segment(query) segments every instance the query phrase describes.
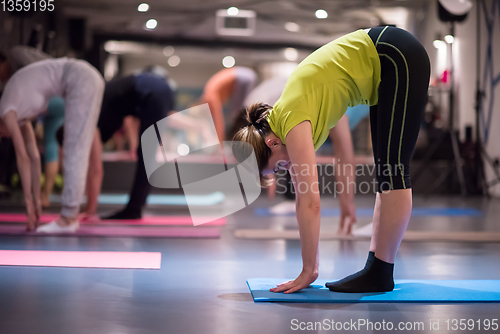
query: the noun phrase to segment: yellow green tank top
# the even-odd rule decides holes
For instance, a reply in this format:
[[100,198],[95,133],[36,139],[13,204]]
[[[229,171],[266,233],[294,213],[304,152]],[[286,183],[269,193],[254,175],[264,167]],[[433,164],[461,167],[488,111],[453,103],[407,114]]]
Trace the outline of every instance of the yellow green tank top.
[[268,115],[269,124],[274,133],[286,144],[285,140],[288,133],[293,127],[305,120],[311,121],[314,147],[316,151],[327,139],[330,129],[334,127],[349,107],[361,104],[376,105],[378,100],[378,88],[380,81],[380,60],[376,49],[371,39],[364,30],[359,30],[337,39],[316,50],[301,62],[289,77],[281,96]]

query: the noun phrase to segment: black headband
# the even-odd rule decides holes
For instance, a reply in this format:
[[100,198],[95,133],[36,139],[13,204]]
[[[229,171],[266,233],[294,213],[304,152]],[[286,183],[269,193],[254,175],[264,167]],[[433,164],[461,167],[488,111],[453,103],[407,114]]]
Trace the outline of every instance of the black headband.
[[254,128],[258,131],[262,138],[264,138],[264,136],[262,131],[263,130],[258,127],[256,122],[252,122],[248,124],[254,126]]

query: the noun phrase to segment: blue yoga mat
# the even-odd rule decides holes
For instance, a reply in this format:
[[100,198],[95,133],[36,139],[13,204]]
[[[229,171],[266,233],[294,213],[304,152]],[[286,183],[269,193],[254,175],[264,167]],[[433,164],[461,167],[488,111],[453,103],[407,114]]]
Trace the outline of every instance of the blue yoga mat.
[[[412,216],[480,216],[483,214],[480,210],[469,208],[434,208],[430,207],[428,208],[413,208],[412,212]],[[293,211],[281,213],[272,213],[270,208],[258,208],[253,212],[258,216],[295,216],[295,212]],[[336,208],[321,209],[321,217],[336,216],[340,216],[340,209]],[[356,215],[359,217],[373,217],[373,209],[364,208],[356,209]]]
[[456,303],[491,302],[500,303],[500,280],[396,280],[394,291],[382,293],[340,293],[332,292],[325,287],[325,282],[334,280],[318,280],[309,287],[298,292],[290,294],[269,292],[269,289],[275,287],[280,283],[287,281],[286,279],[266,278],[255,278],[246,280],[255,302],[286,302],[309,303]]
[[[147,196],[147,204],[156,205],[170,205],[187,206],[186,197],[183,195],[160,195],[156,194]],[[223,193],[219,192],[215,192],[207,195],[191,195],[190,198],[195,205],[202,206],[209,206],[224,202],[225,197]],[[127,204],[129,200],[129,194],[101,194],[98,199],[98,204]],[[53,202],[61,202],[61,195],[51,195],[49,199]]]

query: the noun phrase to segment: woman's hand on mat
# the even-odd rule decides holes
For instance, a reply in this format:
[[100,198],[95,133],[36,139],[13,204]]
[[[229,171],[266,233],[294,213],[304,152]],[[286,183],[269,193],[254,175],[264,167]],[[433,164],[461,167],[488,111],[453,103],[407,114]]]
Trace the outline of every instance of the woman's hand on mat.
[[356,222],[356,211],[355,207],[354,202],[341,203],[341,201],[340,206],[341,212],[339,225],[337,233],[339,235],[346,235],[344,236],[352,235],[352,227]]
[[318,275],[318,271],[308,272],[303,270],[299,276],[294,280],[285,282],[280,284],[275,288],[270,289],[271,292],[277,292],[292,293],[308,287],[312,283],[317,279]]

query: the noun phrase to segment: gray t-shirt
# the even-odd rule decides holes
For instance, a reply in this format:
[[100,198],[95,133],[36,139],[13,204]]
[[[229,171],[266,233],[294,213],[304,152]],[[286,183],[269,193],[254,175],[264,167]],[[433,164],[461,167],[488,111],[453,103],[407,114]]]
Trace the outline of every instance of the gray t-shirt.
[[58,58],[39,61],[22,68],[15,73],[7,83],[0,101],[0,117],[4,117],[6,113],[12,110],[17,113],[17,117],[20,123],[33,118],[46,110],[50,98],[55,95],[63,96],[64,92],[63,76],[65,64],[73,60],[66,58]]

